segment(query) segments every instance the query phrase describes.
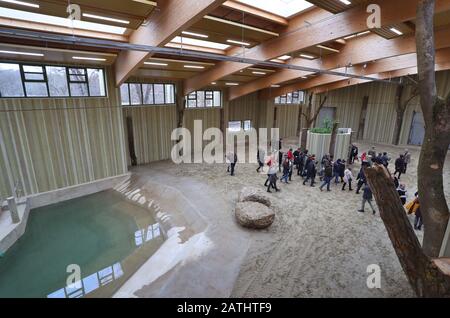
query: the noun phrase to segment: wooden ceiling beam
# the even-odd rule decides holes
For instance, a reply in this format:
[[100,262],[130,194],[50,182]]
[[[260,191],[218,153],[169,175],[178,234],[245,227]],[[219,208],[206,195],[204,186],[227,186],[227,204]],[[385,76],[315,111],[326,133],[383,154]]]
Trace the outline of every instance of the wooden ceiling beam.
[[[153,11],[148,20],[147,24],[141,26],[130,35],[129,42],[133,44],[156,46],[163,46],[166,44],[182,31],[195,23],[202,18],[208,13],[222,4],[226,0],[198,0],[194,1],[176,0],[165,0]],[[147,52],[131,51],[122,51],[117,58],[115,65],[115,82],[118,87],[135,71],[141,66],[143,62],[152,55]]]
[[[368,17],[367,8],[366,4],[361,4],[346,11],[315,22],[306,23],[298,28],[294,30],[280,34],[280,37],[270,40],[250,49],[246,50],[245,57],[260,60],[270,60],[280,56],[323,43],[346,37],[346,36],[365,31],[368,29],[366,21]],[[390,25],[414,19],[416,15],[416,5],[418,0],[374,0],[370,3],[380,5],[382,10],[382,21],[383,25]],[[239,71],[248,67],[248,65],[242,63],[230,62],[225,61],[217,64],[214,68],[184,81],[184,93],[187,94],[193,91],[200,89],[212,82]],[[450,0],[436,0],[436,13],[444,11],[450,10]],[[321,13],[322,9],[316,8],[305,13],[313,19],[315,16],[310,14],[316,12]]]
[[[293,65],[316,68],[324,70],[332,70],[351,65],[361,64],[397,56],[413,53],[416,51],[415,35],[411,35],[390,40],[381,37],[375,34],[358,38],[347,42],[347,45],[343,47],[340,53],[326,56],[321,59],[313,60],[309,60],[298,58],[289,61]],[[271,85],[279,84],[298,79],[312,73],[303,71],[284,69],[280,69],[276,73],[238,87],[231,88],[229,96],[230,100],[264,89],[271,87]],[[436,49],[450,47],[450,27],[437,29],[435,33]],[[284,95],[287,90],[283,87],[271,91],[277,96]]]
[[[365,67],[360,65],[347,69],[348,73],[356,75],[368,76],[379,79],[391,79],[399,77],[403,69],[404,70],[414,68],[417,66],[417,57],[416,53],[412,53],[399,56],[393,57],[373,62],[369,64]],[[342,83],[336,85],[343,85],[343,83],[363,83],[368,82],[371,80],[349,79],[342,80],[344,79],[340,76],[328,75],[324,74],[316,77],[286,86],[279,89],[268,89],[261,91],[260,96],[261,99],[270,99],[298,90],[309,90],[326,85],[331,85],[328,87],[335,87],[333,83]],[[450,62],[450,47],[436,50],[436,65],[444,65]],[[335,71],[343,71],[346,69],[338,69]],[[283,93],[279,94],[281,89]]]

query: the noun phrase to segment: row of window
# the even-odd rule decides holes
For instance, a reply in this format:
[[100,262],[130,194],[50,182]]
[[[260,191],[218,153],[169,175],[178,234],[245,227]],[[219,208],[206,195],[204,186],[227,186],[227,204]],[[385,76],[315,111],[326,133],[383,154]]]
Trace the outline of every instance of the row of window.
[[123,106],[154,105],[171,105],[175,104],[175,88],[174,84],[155,84],[133,83],[126,83],[120,86],[121,96],[121,103]]
[[197,91],[188,95],[186,99],[186,108],[202,108],[221,107],[222,105],[221,91]]
[[24,97],[31,98],[54,97],[101,97],[106,96],[106,83],[103,69],[79,67],[71,67],[48,65],[18,64],[16,63],[0,63],[0,97]]
[[228,125],[228,129],[230,132],[234,132],[249,131],[252,127],[252,125],[251,120],[246,120],[242,121],[229,121]]
[[305,95],[303,91],[298,91],[296,92],[288,93],[288,94],[280,96],[275,98],[275,104],[299,104],[303,102],[304,102]]

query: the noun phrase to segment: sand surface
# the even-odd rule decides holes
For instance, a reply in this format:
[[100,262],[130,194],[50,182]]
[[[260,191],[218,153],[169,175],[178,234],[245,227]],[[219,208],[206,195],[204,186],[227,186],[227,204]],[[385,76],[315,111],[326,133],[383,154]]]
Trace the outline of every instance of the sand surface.
[[[379,214],[373,216],[367,205],[365,214],[357,212],[361,204],[361,195],[357,195],[353,192],[342,192],[340,186],[333,186],[330,193],[319,191],[318,187],[303,186],[301,178],[294,176],[293,182],[288,185],[280,185],[282,192],[272,194],[276,218],[274,223],[269,229],[261,231],[249,231],[251,239],[250,246],[232,293],[232,297],[413,297],[414,295],[403,272]],[[256,164],[237,164],[236,176],[232,177],[226,174],[226,166],[221,164],[207,165],[190,164],[176,165],[166,163],[162,165],[176,176],[188,177],[207,184],[211,190],[221,195],[234,206],[239,190],[248,185],[262,188],[267,175],[255,173]],[[417,189],[416,171],[419,155],[419,148],[411,148],[412,163],[406,176],[400,181],[406,184],[410,199]],[[372,264],[378,264],[382,271],[382,282],[381,289],[368,289],[366,284],[367,276],[367,267]],[[405,149],[389,146],[377,145],[377,151],[387,151],[394,160]],[[450,179],[450,157],[445,166],[445,181]],[[369,149],[370,145],[359,143],[360,153]],[[295,140],[285,141],[285,147],[295,144]],[[446,183],[446,194],[450,199],[450,186]],[[357,163],[354,167],[355,176],[360,167]],[[233,210],[227,212],[230,218],[234,218]],[[421,241],[423,232],[416,232]]]

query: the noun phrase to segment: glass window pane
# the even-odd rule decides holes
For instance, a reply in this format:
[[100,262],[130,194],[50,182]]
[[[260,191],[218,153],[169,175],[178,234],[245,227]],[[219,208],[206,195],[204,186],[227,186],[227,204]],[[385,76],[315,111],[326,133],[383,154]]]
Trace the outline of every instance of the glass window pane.
[[87,82],[86,80],[86,76],[82,75],[70,75],[69,78],[71,82]]
[[42,66],[36,66],[24,65],[23,68],[24,72],[39,73],[43,73],[43,69]]
[[84,97],[88,96],[88,87],[86,83],[70,83],[70,88],[71,96],[76,97]]
[[222,106],[221,102],[222,104],[221,97],[221,92],[219,91],[214,91],[214,103],[213,103],[215,107],[220,107]]
[[46,83],[38,82],[26,82],[25,84],[27,97],[47,97],[48,95]]
[[188,96],[188,99],[196,100],[196,94],[194,91],[192,94],[191,92]]
[[146,105],[150,105],[154,104],[153,87],[153,85],[151,84],[143,84],[142,87],[143,91],[143,95],[144,101],[142,102]]
[[213,100],[209,99],[206,99],[205,102],[206,107],[213,107]]
[[87,69],[89,85],[89,90],[90,96],[106,96],[105,87],[105,83],[103,71],[102,69]]
[[275,104],[280,104],[280,97],[276,97],[275,100]]
[[130,105],[129,95],[129,91],[128,84],[122,84],[120,88],[121,100],[121,104],[124,105]]
[[142,97],[141,84],[129,84],[130,86],[131,104],[132,105],[142,105]]
[[244,120],[244,131],[247,131],[251,129],[252,128],[251,126],[251,122],[250,120],[246,120],[245,122]]
[[287,104],[292,104],[292,93],[288,93],[287,96]]
[[165,99],[166,104],[174,104],[175,102],[175,98],[174,85],[170,84],[166,84],[165,87],[166,101]]
[[154,84],[154,88],[155,104],[159,105],[164,104],[164,85],[162,84]]
[[280,104],[286,104],[287,100],[287,99],[286,95],[282,96],[280,98]]
[[46,69],[48,84],[49,90],[50,92],[50,96],[56,97],[65,96],[69,96],[68,86],[66,72],[66,67],[61,67],[47,66]]
[[20,72],[20,68],[18,64],[0,63],[0,97],[23,97],[24,93],[22,83]]
[[35,80],[44,81],[44,75],[41,73],[26,73],[24,74],[25,76],[25,80]]
[[205,92],[203,91],[197,91],[197,107],[205,107]]
[[241,131],[241,121],[230,121],[228,125],[228,128],[230,132],[237,132]]
[[188,108],[192,108],[196,107],[196,101],[194,100],[190,100],[186,101],[188,102],[187,104]]
[[83,75],[85,74],[85,70],[81,68],[69,68],[69,74],[73,74],[75,75],[80,74],[78,75]]

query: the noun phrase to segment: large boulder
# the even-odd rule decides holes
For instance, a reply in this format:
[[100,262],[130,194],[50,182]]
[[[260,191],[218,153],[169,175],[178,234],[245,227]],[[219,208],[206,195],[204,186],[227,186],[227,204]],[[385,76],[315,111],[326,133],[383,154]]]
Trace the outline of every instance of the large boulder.
[[248,187],[244,187],[239,193],[238,198],[238,202],[257,202],[262,204],[268,207],[271,207],[271,201],[269,196],[264,192],[257,188]]
[[239,224],[245,227],[255,229],[263,229],[268,227],[274,222],[275,214],[270,208],[263,204],[256,202],[238,202],[236,206],[235,213],[236,218]]

